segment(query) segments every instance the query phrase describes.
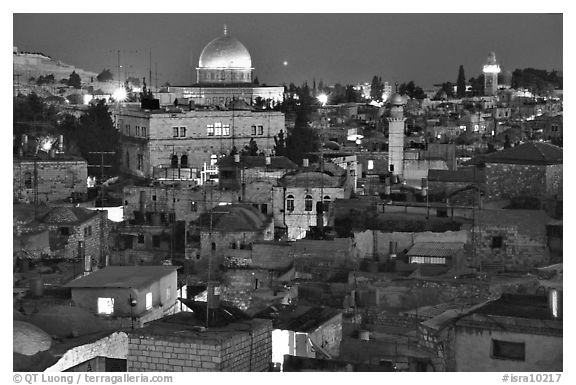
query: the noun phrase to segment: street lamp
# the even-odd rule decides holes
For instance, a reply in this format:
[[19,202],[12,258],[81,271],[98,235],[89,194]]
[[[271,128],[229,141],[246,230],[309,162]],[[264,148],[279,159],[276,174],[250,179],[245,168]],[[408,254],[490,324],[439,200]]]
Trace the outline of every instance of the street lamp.
[[328,96],[324,93],[317,96],[317,100],[324,106],[326,105],[328,100]]

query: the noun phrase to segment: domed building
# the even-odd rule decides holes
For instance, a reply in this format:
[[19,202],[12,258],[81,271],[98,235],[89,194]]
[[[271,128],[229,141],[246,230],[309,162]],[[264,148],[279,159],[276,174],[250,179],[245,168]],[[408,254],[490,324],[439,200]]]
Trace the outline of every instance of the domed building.
[[224,26],[223,35],[212,40],[201,51],[196,69],[196,84],[189,86],[172,86],[168,88],[169,92],[174,94],[176,98],[187,98],[193,101],[197,106],[209,106],[228,107],[233,100],[244,100],[250,105],[254,105],[258,100],[260,104],[271,107],[283,101],[284,86],[275,86],[261,85],[254,83],[254,69],[250,53],[244,44],[230,35],[227,26]]
[[228,35],[227,29],[225,25],[224,31],[224,35],[213,40],[204,48],[200,56],[197,71],[197,80],[198,84],[225,84],[252,83],[252,75],[253,71],[251,57],[249,52],[243,44],[236,39]]

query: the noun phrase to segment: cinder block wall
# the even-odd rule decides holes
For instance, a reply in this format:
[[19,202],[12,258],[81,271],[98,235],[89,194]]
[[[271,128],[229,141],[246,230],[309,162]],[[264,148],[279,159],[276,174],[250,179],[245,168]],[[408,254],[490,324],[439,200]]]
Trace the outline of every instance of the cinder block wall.
[[251,321],[252,326],[251,330],[242,331],[243,325],[238,323],[238,331],[232,328],[220,329],[215,328],[202,333],[198,332],[198,338],[191,333],[180,336],[149,334],[144,331],[130,334],[128,351],[127,368],[129,372],[165,371],[169,372],[178,371],[266,371],[272,358],[272,344],[271,339],[272,325],[270,320]]

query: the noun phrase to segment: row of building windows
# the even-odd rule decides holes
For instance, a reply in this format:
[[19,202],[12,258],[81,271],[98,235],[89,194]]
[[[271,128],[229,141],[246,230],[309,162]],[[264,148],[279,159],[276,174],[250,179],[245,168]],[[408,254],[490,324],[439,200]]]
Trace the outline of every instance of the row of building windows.
[[[286,211],[291,212],[295,211],[295,199],[293,195],[288,195],[286,198]],[[311,195],[306,195],[304,201],[304,211],[313,211],[313,199]],[[329,211],[331,198],[326,195],[323,199],[322,211],[325,212]]]
[[210,136],[230,136],[230,125],[228,124],[223,124],[220,122],[215,122],[217,123],[207,125],[207,135]]
[[[98,314],[109,315],[114,314],[114,310],[115,298],[105,297],[99,297],[97,300],[97,310]],[[145,309],[148,310],[152,309],[153,305],[153,292],[147,292],[145,298]],[[165,294],[165,300],[167,301],[171,299],[171,287],[167,287]]]

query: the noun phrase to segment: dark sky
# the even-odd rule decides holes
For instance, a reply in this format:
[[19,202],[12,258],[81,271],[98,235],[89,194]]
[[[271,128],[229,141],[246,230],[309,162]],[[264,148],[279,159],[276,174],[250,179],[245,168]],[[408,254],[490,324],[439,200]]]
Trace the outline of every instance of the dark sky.
[[159,83],[188,84],[195,80],[192,75],[203,47],[214,38],[222,34],[223,24],[227,24],[230,34],[242,42],[250,51],[255,72],[261,83],[276,84],[320,80],[326,83],[352,83],[369,81],[375,74],[392,83],[413,80],[423,88],[445,81],[456,81],[459,64],[464,65],[466,78],[478,76],[490,50],[495,51],[497,59],[504,68],[510,70],[527,67],[562,70],[563,16],[555,14],[379,14],[14,14],[14,44],[19,50],[39,51],[69,64],[97,72],[107,68],[117,72],[117,50],[121,50],[121,63],[131,75],[141,77],[148,74],[149,49],[152,49],[152,62],[157,63]]

